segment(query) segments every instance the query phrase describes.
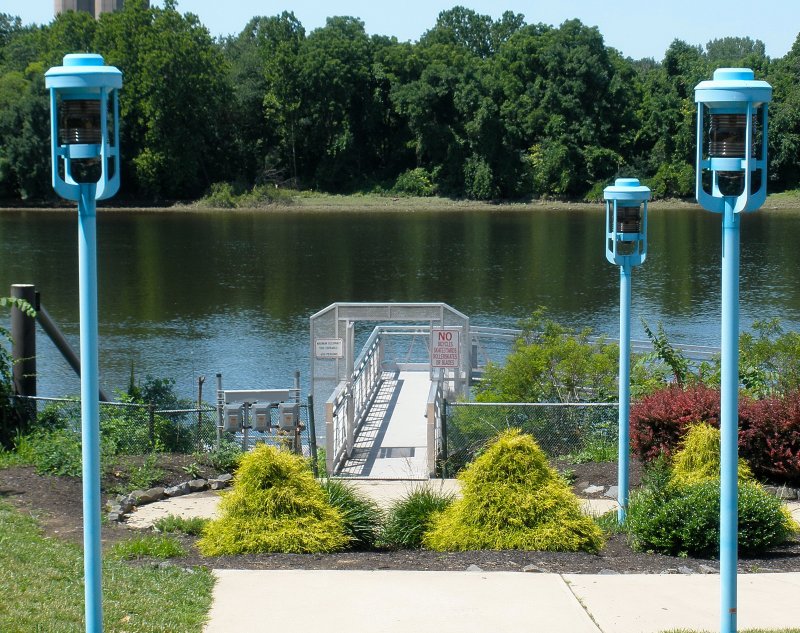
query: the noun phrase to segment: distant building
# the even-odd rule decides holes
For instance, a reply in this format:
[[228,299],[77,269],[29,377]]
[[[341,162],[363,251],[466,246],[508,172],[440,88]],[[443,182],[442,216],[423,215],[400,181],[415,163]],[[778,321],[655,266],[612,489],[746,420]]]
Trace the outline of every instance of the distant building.
[[97,18],[103,13],[116,11],[122,8],[124,0],[54,0],[54,11],[56,15],[68,10],[89,12]]

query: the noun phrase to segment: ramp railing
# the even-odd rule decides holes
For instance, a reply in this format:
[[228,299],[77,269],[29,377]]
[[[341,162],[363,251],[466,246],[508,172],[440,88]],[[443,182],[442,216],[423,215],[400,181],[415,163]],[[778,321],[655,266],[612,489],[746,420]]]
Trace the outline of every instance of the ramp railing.
[[445,381],[440,369],[435,375],[430,387],[427,402],[426,416],[427,420],[427,460],[429,477],[434,478],[437,474],[437,463],[446,451],[443,445],[445,436],[443,432],[442,421],[443,404],[445,395]]
[[326,427],[326,457],[328,472],[332,475],[339,471],[347,459],[352,457],[355,440],[358,430],[366,418],[372,404],[380,389],[383,357],[383,339],[379,328],[375,328],[355,362],[352,376],[347,380],[341,381],[325,405]]

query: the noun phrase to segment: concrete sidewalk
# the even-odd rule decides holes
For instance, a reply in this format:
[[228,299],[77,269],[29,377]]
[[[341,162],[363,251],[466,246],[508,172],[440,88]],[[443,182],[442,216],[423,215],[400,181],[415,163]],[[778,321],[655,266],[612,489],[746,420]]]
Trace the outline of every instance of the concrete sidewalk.
[[[567,575],[508,572],[323,571],[254,571],[214,570],[217,579],[213,603],[205,633],[251,633],[259,632],[304,633],[321,630],[343,633],[521,633],[655,633],[676,628],[713,631],[719,628],[719,575]],[[800,626],[800,573],[750,574],[739,576],[738,628],[771,628]]]

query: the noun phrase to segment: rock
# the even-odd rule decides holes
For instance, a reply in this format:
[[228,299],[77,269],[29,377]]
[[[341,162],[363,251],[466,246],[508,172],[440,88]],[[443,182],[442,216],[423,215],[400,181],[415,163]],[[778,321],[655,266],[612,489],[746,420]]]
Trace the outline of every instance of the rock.
[[686,574],[689,575],[694,574],[694,570],[687,566],[682,566],[678,568],[678,572],[682,574]]
[[[140,505],[141,502],[140,499],[146,496],[146,492],[143,490],[134,490],[127,496],[127,501],[133,505]],[[144,503],[148,503],[145,500]]]
[[208,483],[206,479],[196,479],[188,482],[188,485],[192,493],[193,492],[199,492],[204,490],[208,487]]
[[166,490],[162,487],[154,487],[146,491],[147,496],[153,500],[153,501],[157,501],[163,499],[165,495],[164,492]]
[[609,498],[616,499],[618,495],[618,486],[614,485],[615,486],[610,486],[603,496]]
[[190,487],[188,482],[184,482],[174,486],[166,488],[164,491],[165,496],[169,498],[172,497],[182,496],[187,494],[191,492]]
[[155,488],[152,488],[146,491],[137,490],[130,493],[129,498],[135,506],[148,504],[163,498],[164,494],[164,489],[159,487]]
[[782,486],[778,488],[776,496],[782,500],[793,500],[797,499],[797,490],[786,486]]
[[586,494],[594,494],[603,492],[605,488],[603,486],[591,485],[586,488],[582,491]]
[[529,564],[522,568],[522,571],[528,573],[547,573],[545,569],[542,568],[531,564]]
[[478,566],[474,564],[472,564],[467,567],[466,571],[471,572],[483,572],[484,570]]

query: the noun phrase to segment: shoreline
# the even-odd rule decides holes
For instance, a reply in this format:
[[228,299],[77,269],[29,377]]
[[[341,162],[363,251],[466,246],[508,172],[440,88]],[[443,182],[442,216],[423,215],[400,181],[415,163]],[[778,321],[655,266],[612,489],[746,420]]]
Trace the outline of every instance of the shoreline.
[[[288,199],[251,207],[220,207],[202,206],[196,202],[187,203],[166,201],[159,205],[144,205],[133,203],[129,205],[98,205],[98,212],[113,212],[159,213],[168,212],[193,213],[315,213],[334,212],[367,213],[462,212],[469,211],[524,212],[556,212],[604,210],[604,202],[536,200],[524,202],[512,201],[489,202],[470,200],[460,200],[438,197],[392,197],[369,194],[337,195],[300,193]],[[793,191],[769,195],[761,210],[800,210],[800,192]],[[50,206],[43,203],[29,205],[21,203],[15,206],[0,206],[0,213],[17,212],[49,212],[61,210],[74,210],[74,205],[55,200]],[[665,199],[648,202],[652,211],[701,208],[696,202],[683,199]]]

